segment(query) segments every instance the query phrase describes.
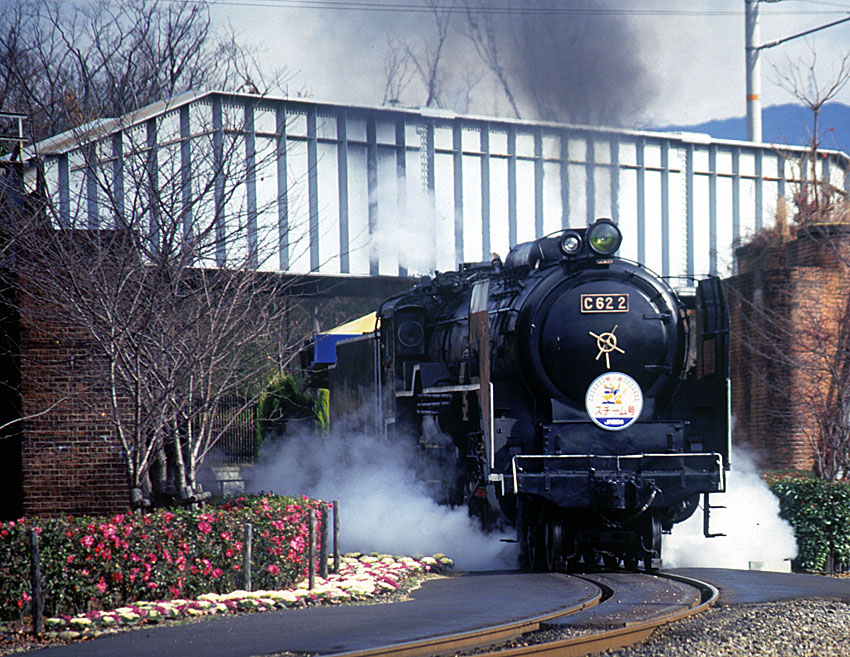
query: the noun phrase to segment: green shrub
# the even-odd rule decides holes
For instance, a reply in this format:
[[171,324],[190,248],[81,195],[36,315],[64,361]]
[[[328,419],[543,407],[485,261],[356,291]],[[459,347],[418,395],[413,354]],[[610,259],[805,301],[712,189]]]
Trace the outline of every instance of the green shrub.
[[327,436],[330,428],[329,409],[329,390],[326,388],[320,388],[316,390],[315,413],[316,418],[315,423],[315,432],[321,436]]
[[293,377],[283,372],[279,372],[268,383],[265,390],[260,399],[257,417],[257,452],[266,437],[284,434],[287,430],[299,425],[311,426],[316,418],[315,405],[311,396],[300,391]]
[[111,609],[140,600],[163,600],[196,596],[208,592],[220,593],[242,588],[243,528],[249,521],[253,527],[252,578],[254,589],[278,589],[288,587],[307,575],[308,520],[311,510],[319,520],[319,501],[270,496],[245,497],[209,506],[203,511],[161,510],[145,515],[118,515],[111,517],[28,518],[0,524],[0,620],[22,619],[27,612],[30,595],[29,529],[35,528],[39,535],[41,568],[43,576],[46,613],[51,616],[84,613],[94,609]]
[[792,525],[797,540],[798,554],[795,564],[799,568],[811,571],[824,571],[831,557],[834,564],[850,564],[850,483],[823,480],[808,476],[793,475],[789,476],[772,476],[767,478],[769,486],[780,502],[780,515]]

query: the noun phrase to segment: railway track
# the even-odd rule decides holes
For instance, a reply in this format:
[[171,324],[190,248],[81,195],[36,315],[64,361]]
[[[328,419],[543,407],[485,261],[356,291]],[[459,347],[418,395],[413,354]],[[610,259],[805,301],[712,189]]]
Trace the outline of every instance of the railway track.
[[598,586],[599,596],[548,615],[505,625],[408,643],[384,646],[362,651],[339,653],[333,657],[431,657],[441,655],[460,655],[474,653],[476,657],[575,657],[634,644],[647,639],[658,627],[706,610],[716,602],[719,591],[710,584],[691,578],[669,574],[648,575],[640,573],[589,573],[579,578]]

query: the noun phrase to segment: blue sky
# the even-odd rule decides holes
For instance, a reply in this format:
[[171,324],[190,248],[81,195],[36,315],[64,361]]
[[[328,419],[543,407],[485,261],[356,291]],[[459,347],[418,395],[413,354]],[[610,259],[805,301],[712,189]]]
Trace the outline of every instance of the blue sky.
[[[383,93],[383,68],[388,36],[404,36],[415,44],[432,32],[431,16],[425,11],[409,11],[422,5],[423,0],[212,0],[214,21],[219,28],[231,24],[242,38],[257,43],[263,50],[262,65],[287,67],[290,93],[306,89],[314,98],[342,103],[380,104]],[[639,56],[644,69],[654,78],[655,88],[639,122],[643,125],[685,124],[745,114],[744,23],[744,0],[622,0],[616,3],[594,2],[591,6],[616,10],[612,19],[625,22],[642,45]],[[821,79],[830,78],[842,55],[850,51],[850,22],[763,52],[762,102],[766,105],[792,102],[793,97],[774,83],[773,65],[785,66],[786,60],[817,53],[817,72]],[[850,15],[850,0],[783,0],[759,3],[762,42],[778,39]],[[498,101],[496,90],[485,81],[476,86],[472,112],[483,114],[505,114],[507,105]],[[463,48],[458,34],[450,61],[457,71],[477,64]],[[564,3],[557,0],[536,0],[535,6],[562,7]],[[514,7],[528,7],[530,3],[505,0],[491,0],[491,4],[508,4]],[[410,89],[408,104],[419,105],[424,97]],[[850,104],[850,88],[846,88],[836,100]]]

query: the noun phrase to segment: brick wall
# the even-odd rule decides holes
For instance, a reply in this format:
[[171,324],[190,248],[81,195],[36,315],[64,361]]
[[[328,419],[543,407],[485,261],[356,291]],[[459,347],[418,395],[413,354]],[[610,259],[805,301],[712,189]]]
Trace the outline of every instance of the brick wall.
[[108,420],[108,406],[102,366],[93,358],[90,340],[83,329],[45,318],[49,317],[32,297],[24,296],[21,324],[21,392],[22,414],[26,416],[41,413],[55,404],[51,411],[23,422],[21,447],[23,514],[110,513],[127,510],[129,506],[127,473],[119,443]]
[[738,275],[726,281],[732,324],[732,398],[735,443],[752,451],[761,467],[775,469],[793,468],[807,470],[817,469],[817,454],[813,442],[817,434],[818,408],[830,403],[830,369],[840,358],[839,343],[846,334],[850,280],[845,262],[850,262],[850,228],[842,225],[799,230],[797,238],[779,246],[764,247],[748,246],[737,250]]

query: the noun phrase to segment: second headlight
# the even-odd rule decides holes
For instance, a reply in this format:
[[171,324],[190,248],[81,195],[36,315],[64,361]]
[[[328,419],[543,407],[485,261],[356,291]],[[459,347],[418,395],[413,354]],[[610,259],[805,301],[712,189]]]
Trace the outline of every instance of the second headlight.
[[615,223],[609,219],[598,219],[588,230],[587,236],[590,248],[598,255],[605,256],[609,256],[616,252],[620,246],[622,241],[622,235]]

